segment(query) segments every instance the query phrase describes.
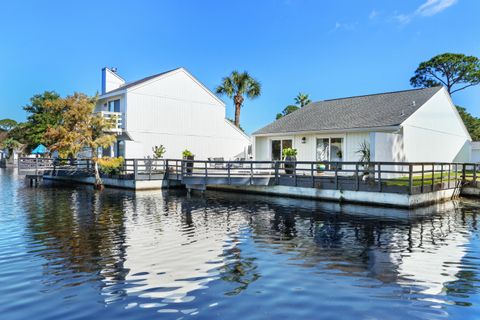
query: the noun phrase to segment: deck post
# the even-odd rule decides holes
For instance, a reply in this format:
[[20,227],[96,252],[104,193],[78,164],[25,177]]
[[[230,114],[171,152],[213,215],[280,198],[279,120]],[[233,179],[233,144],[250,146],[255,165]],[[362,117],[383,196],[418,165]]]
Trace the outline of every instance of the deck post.
[[336,162],[335,165],[335,172],[334,170],[335,176],[335,190],[338,190],[339,183],[338,182],[338,162]]
[[458,177],[458,164],[455,164],[455,187],[456,189]]
[[168,180],[169,176],[169,161],[167,158],[164,163],[164,178],[165,176]]
[[451,171],[451,163],[449,163],[448,168],[448,180],[447,189],[450,189]]
[[295,160],[294,165],[294,170],[293,168],[294,178],[295,186],[296,188],[298,184],[297,179],[297,172],[296,167],[297,165]]
[[205,162],[204,168],[205,172],[205,177],[204,182],[206,188],[208,177],[208,163],[206,160]]
[[149,167],[149,173],[148,171],[149,176],[149,180],[151,180],[151,176],[152,172],[153,163],[156,163],[156,159],[152,159],[152,161],[148,167]]
[[382,192],[382,186],[381,169],[381,165],[379,162],[378,167],[378,191],[381,192]]
[[424,193],[424,176],[425,178],[424,173],[424,163],[422,163],[421,166],[422,169],[421,174],[421,193]]
[[359,168],[358,161],[355,165],[355,191],[358,191],[359,189]]
[[250,162],[250,185],[253,185],[253,162]]
[[432,185],[431,190],[432,192],[436,190],[434,190],[435,188],[435,163],[432,163],[432,182],[431,180]]
[[311,165],[311,170],[312,184],[312,188],[315,188],[315,184],[314,169],[314,162],[312,162]]
[[443,162],[441,165],[440,180],[441,185],[441,189],[443,189]]
[[38,176],[38,158],[35,158],[35,176]]
[[138,159],[134,159],[134,180],[137,180],[138,172]]
[[475,164],[473,164],[473,183],[476,187],[477,177],[477,165]]
[[465,184],[466,180],[466,165],[464,162],[462,165],[462,185]]
[[231,185],[231,165],[229,162],[227,165],[227,181],[228,185]]
[[274,166],[275,182],[277,186],[279,183],[279,162],[275,160],[274,162]]
[[410,162],[409,167],[409,194],[412,195],[413,191],[413,166]]

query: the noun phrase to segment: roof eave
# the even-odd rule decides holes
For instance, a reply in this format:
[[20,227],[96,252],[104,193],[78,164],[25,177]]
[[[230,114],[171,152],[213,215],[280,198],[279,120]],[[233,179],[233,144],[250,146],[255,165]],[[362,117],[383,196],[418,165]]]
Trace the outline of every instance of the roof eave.
[[399,130],[402,127],[399,125],[394,125],[392,126],[369,127],[353,128],[336,129],[316,130],[308,130],[302,131],[286,132],[264,133],[255,133],[257,132],[252,133],[252,137],[273,136],[293,135],[312,134],[328,134],[333,133],[356,132],[363,132],[367,131],[369,132],[374,131],[391,132]]

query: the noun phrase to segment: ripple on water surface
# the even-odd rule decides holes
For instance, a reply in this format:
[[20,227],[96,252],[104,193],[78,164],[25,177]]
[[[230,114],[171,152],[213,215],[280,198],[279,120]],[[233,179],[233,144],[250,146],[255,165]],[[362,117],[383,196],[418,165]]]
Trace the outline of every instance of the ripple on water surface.
[[185,319],[240,318],[244,319],[287,318],[321,319],[344,318],[373,319],[474,319],[480,313],[479,294],[480,242],[477,221],[480,205],[474,200],[463,200],[412,211],[397,210],[288,199],[209,192],[202,196],[188,196],[182,191],[132,192],[113,190],[97,192],[87,187],[71,187],[45,184],[38,188],[30,188],[14,172],[0,169],[0,313],[4,319],[86,319],[95,317],[105,319]]

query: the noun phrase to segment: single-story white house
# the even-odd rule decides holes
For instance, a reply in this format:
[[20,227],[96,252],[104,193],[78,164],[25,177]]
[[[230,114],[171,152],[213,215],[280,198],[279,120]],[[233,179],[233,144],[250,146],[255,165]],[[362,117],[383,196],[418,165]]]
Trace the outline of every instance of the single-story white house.
[[117,135],[117,142],[113,147],[104,151],[103,156],[122,156],[126,158],[144,158],[153,155],[152,147],[162,145],[167,149],[164,158],[178,159],[182,157],[182,151],[186,149],[194,153],[196,159],[204,159],[216,157],[227,160],[247,157],[247,151],[250,145],[250,137],[226,119],[225,104],[220,99],[184,68],[179,68],[150,76],[133,82],[127,83],[122,77],[118,75],[115,69],[102,68],[102,90],[96,106],[96,112],[100,112],[106,117],[116,119],[116,126],[113,130]]
[[281,160],[283,149],[292,147],[298,150],[297,161],[358,161],[361,157],[357,151],[364,142],[370,147],[371,161],[404,162],[466,162],[470,160],[471,138],[447,91],[442,86],[422,89],[417,89],[344,98],[314,102],[288,115],[281,118],[253,133],[253,152],[255,160]]
[[480,163],[480,141],[475,141],[470,145],[472,146],[471,151],[471,162],[476,163]]

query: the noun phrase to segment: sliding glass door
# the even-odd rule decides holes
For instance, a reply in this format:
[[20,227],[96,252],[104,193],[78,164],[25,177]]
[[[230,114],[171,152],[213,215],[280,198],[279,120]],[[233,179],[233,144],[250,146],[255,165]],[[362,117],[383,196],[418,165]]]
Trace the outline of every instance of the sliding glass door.
[[283,159],[282,154],[284,149],[291,148],[292,148],[293,144],[291,139],[284,139],[280,140],[272,140],[271,143],[271,160],[275,161],[275,159],[279,161]]
[[336,138],[330,137],[326,138],[316,138],[316,157],[317,161],[330,161],[337,162],[343,161],[343,147],[344,139],[340,137],[341,138],[335,137]]

